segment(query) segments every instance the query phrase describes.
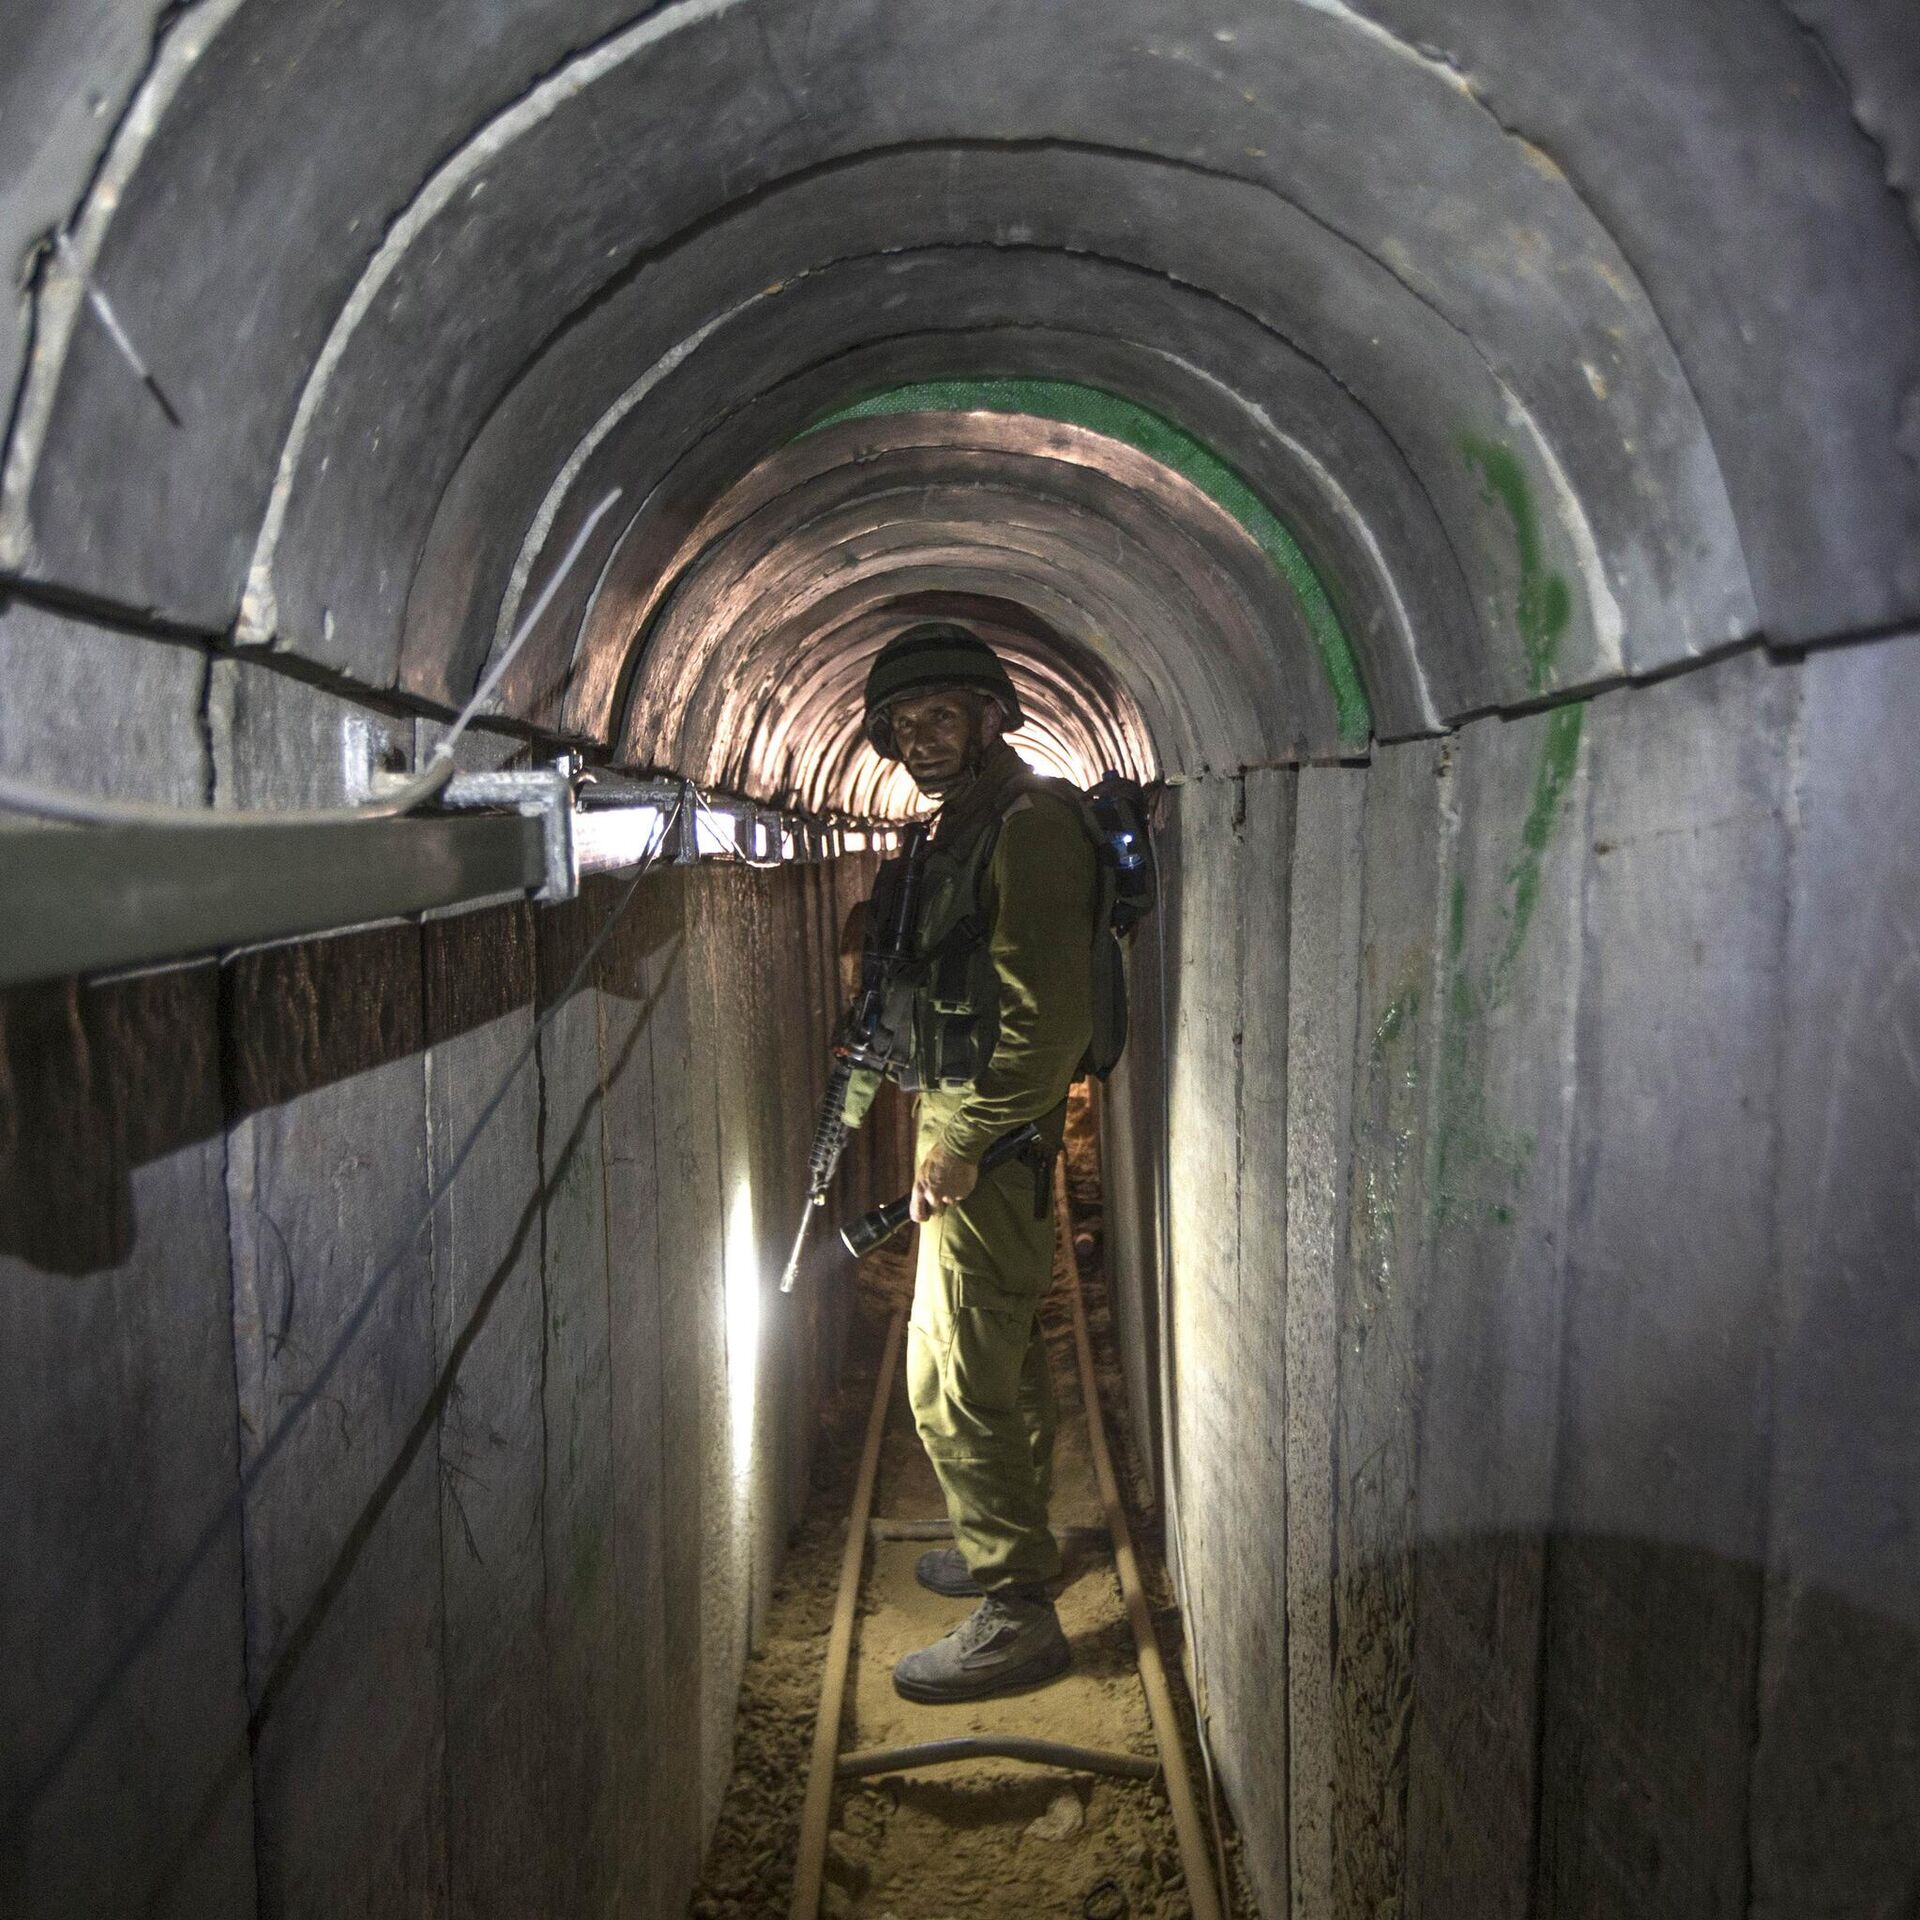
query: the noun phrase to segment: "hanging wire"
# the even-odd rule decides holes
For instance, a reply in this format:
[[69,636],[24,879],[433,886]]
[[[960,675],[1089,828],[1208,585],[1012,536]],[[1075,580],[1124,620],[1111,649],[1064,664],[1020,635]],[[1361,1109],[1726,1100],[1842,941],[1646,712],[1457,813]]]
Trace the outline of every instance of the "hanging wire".
[[618,487],[603,497],[583,521],[565,555],[517,626],[508,645],[465,704],[424,768],[389,792],[367,802],[327,808],[298,810],[217,810],[138,801],[115,801],[49,787],[0,773],[0,810],[77,825],[140,827],[306,826],[400,817],[439,793],[455,774],[454,748],[475,717],[483,711],[585,548],[595,528],[621,496]]
[[299,1393],[192,1546],[181,1565],[134,1630],[113,1663],[82,1702],[49,1757],[23,1785],[4,1823],[10,1828],[23,1817],[57,1777],[115,1689],[155,1637],[227,1527],[237,1520],[303,1419],[326,1398],[335,1373],[426,1228],[441,1207],[520,1074],[556,1018],[581,984],[633,901],[643,878],[654,868],[683,804],[677,798],[641,857],[635,871],[547,1010],[540,1016],[439,1177],[431,1185],[424,1206],[378,1268],[310,1381]]
[[87,302],[117,350],[155,401],[170,424],[177,429],[183,424],[180,416],[125,330],[113,308],[82,260],[67,230],[63,227],[54,235],[55,249],[82,289]]

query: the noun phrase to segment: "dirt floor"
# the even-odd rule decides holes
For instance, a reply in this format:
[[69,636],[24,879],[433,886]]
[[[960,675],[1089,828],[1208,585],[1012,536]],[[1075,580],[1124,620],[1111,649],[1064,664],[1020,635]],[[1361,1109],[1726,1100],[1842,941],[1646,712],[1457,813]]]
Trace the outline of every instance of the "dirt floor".
[[[884,1920],[1035,1920],[1036,1915],[1175,1920],[1190,1913],[1170,1816],[1159,1786],[982,1760],[843,1787],[837,1796],[822,1914]],[[1057,1606],[1075,1656],[1071,1672],[1046,1688],[963,1707],[917,1707],[893,1694],[889,1673],[899,1654],[940,1637],[968,1608],[920,1589],[912,1571],[925,1542],[878,1542],[869,1554],[841,1738],[843,1751],[994,1729],[1149,1755],[1155,1750],[1117,1580],[1105,1545],[1074,1356],[1066,1263],[1078,1251],[1109,1433],[1123,1487],[1138,1489],[1100,1286],[1098,1155],[1090,1113],[1075,1112],[1068,1168],[1072,1215],[1044,1318],[1061,1410],[1052,1521],[1069,1536]],[[699,1920],[754,1920],[785,1913],[846,1513],[887,1317],[911,1295],[912,1249],[909,1241],[863,1262],[850,1363],[822,1438],[811,1499],[776,1592],[767,1633],[745,1674],[738,1727],[737,1766],[691,1913]],[[939,1489],[914,1434],[902,1381],[896,1378],[874,1512],[887,1519],[943,1518]],[[1150,1512],[1131,1516],[1166,1655],[1178,1689],[1178,1626]],[[1226,1837],[1236,1914],[1255,1914],[1240,1882],[1236,1842]]]

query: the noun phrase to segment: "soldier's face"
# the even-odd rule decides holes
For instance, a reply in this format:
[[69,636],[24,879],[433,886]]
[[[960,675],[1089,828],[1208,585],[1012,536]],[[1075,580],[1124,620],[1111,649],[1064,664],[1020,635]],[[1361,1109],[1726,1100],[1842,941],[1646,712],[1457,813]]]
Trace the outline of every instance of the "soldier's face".
[[1000,711],[996,703],[982,695],[956,690],[902,698],[891,705],[888,715],[900,757],[922,792],[938,794],[966,773],[999,734]]

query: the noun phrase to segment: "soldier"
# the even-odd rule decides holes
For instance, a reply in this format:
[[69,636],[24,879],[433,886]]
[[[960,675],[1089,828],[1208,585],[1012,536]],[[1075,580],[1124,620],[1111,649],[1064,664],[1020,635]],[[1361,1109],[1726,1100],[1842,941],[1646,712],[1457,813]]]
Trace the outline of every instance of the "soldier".
[[[936,621],[905,630],[875,660],[865,686],[866,734],[880,754],[902,761],[920,789],[941,801],[929,848],[918,950],[927,972],[914,1008],[915,1063],[920,1081],[912,1217],[922,1224],[908,1343],[909,1391],[919,1433],[945,1494],[956,1545],[924,1554],[916,1571],[923,1586],[952,1598],[980,1596],[979,1608],[945,1637],[897,1663],[895,1689],[914,1701],[954,1702],[1054,1679],[1071,1661],[1048,1586],[1062,1565],[1048,1517],[1056,1407],[1038,1309],[1052,1274],[1052,1165],[1063,1138],[1066,1099],[1092,1038],[1098,877],[1094,847],[1078,801],[1031,774],[1002,735],[1024,723],[1016,692],[998,656],[968,628]],[[980,1173],[979,1157],[995,1140],[1029,1122],[1039,1128],[1042,1150]]]

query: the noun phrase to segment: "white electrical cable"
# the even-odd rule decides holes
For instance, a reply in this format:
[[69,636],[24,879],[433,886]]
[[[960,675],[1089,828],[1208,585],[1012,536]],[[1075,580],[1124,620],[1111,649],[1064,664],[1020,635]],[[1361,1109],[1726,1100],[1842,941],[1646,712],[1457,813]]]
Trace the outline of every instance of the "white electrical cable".
[[400,817],[438,793],[454,775],[453,751],[463,733],[491,698],[585,548],[596,526],[621,496],[618,487],[602,498],[582,523],[565,555],[518,625],[506,649],[480,683],[421,772],[374,800],[337,807],[300,810],[218,810],[139,801],[115,801],[48,787],[0,773],[0,810],[78,825],[136,827],[308,826]]

